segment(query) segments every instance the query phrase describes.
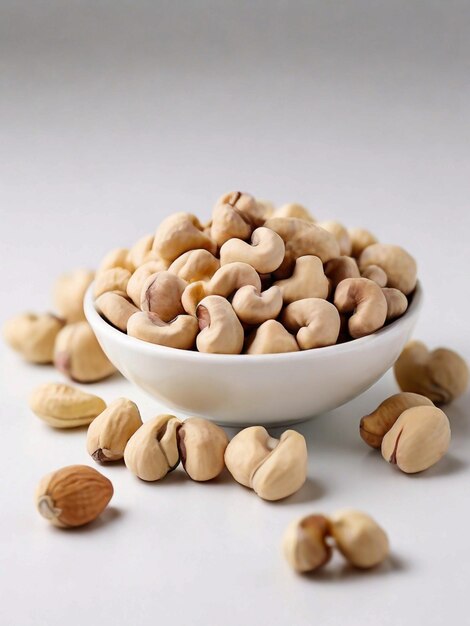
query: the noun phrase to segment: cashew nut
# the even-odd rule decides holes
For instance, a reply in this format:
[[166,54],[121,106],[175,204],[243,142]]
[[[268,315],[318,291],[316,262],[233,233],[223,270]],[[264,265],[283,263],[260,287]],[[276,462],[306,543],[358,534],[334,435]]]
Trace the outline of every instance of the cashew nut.
[[296,333],[296,339],[299,346],[302,350],[332,345],[336,343],[340,329],[340,317],[336,308],[329,302],[323,299],[317,298],[306,298],[289,304],[285,309],[282,315],[282,321],[287,329],[292,332]]
[[88,429],[86,444],[88,453],[97,463],[106,463],[123,459],[125,448],[130,438],[142,425],[140,413],[135,403],[125,398],[119,398],[107,406],[91,423]]
[[301,519],[293,521],[287,528],[284,534],[282,546],[285,558],[293,569],[300,573],[311,572],[325,565],[331,558],[332,554],[332,550],[327,540],[329,535],[329,520],[322,515],[310,515]]
[[355,259],[349,256],[340,256],[325,263],[325,273],[330,282],[332,293],[334,291],[339,283],[347,278],[358,278],[361,276]]
[[26,360],[33,363],[51,363],[53,360],[54,346],[57,336],[65,323],[63,320],[51,314],[46,314],[38,315],[31,313],[26,313],[14,317],[6,322],[3,328],[3,335],[6,342]]
[[166,268],[164,263],[160,261],[148,261],[136,269],[129,279],[127,286],[127,295],[129,296],[136,306],[140,307],[142,289],[143,285],[149,276],[157,272],[166,270]]
[[192,349],[198,332],[198,324],[195,317],[188,315],[179,315],[168,323],[161,320],[155,313],[140,311],[131,316],[128,321],[127,328],[128,335],[149,342],[164,346],[182,349]]
[[377,283],[381,287],[386,287],[388,280],[387,276],[383,269],[378,266],[374,265],[370,265],[365,267],[361,273],[361,277],[367,278]]
[[185,420],[178,430],[177,439],[180,458],[184,469],[191,479],[197,481],[207,481],[215,478],[225,469],[224,453],[228,443],[227,435],[222,428],[205,419],[194,417],[190,417]]
[[71,273],[63,275],[57,279],[53,291],[53,303],[62,318],[63,318],[69,323],[85,320],[85,315],[83,309],[83,301],[85,293],[94,278],[94,272],[86,270],[80,269]]
[[416,262],[411,255],[399,246],[387,244],[381,244],[377,243],[369,246],[363,251],[359,259],[359,266],[362,271],[369,265],[376,265],[382,268],[388,277],[387,286],[398,289],[406,295],[410,294],[415,288],[417,279],[417,267]]
[[404,314],[408,307],[408,299],[402,292],[397,289],[391,288],[382,288],[382,291],[386,299],[387,303],[387,312],[386,321],[390,321],[395,319],[399,317]]
[[283,205],[274,211],[273,217],[292,217],[304,220],[310,222],[314,222],[315,220],[307,208],[300,204],[294,203],[288,203]]
[[126,248],[118,248],[111,250],[107,253],[99,266],[98,271],[99,273],[110,269],[119,268],[117,267],[126,269],[131,272],[135,269],[133,265],[129,259],[129,250]]
[[154,313],[164,322],[168,322],[185,312],[181,303],[181,298],[187,283],[176,275],[166,271],[160,271],[148,277],[142,286],[141,299],[140,303],[142,311]]
[[170,263],[189,250],[198,249],[205,249],[214,254],[217,248],[213,240],[203,232],[203,228],[196,216],[188,213],[177,213],[167,217],[160,225],[156,232],[152,250],[158,254],[163,260]]
[[224,194],[218,199],[215,206],[229,205],[235,208],[239,212],[247,216],[254,228],[262,225],[266,218],[264,204],[258,204],[257,200],[249,193],[237,191],[232,191]]
[[269,354],[299,351],[299,347],[293,335],[289,333],[281,323],[275,320],[271,319],[261,324],[252,334],[248,342],[248,346],[246,352],[248,354]]
[[358,338],[373,333],[379,329],[384,325],[387,314],[387,301],[380,287],[374,282],[365,278],[348,278],[339,283],[336,289],[334,297],[334,304],[340,313],[353,313],[349,320],[348,326],[350,335],[354,338]]
[[152,251],[154,236],[153,234],[148,234],[139,239],[128,251],[127,259],[130,264],[136,269],[145,263],[150,261],[152,256],[157,256]]
[[388,538],[385,532],[372,517],[362,512],[348,509],[337,512],[330,517],[330,532],[339,550],[348,561],[356,567],[365,569],[377,566],[386,559],[390,551]]
[[196,345],[199,352],[226,354],[238,354],[242,351],[244,340],[244,333],[243,328],[238,318],[231,305],[225,298],[218,295],[211,295],[204,298],[197,307],[196,314],[198,319],[200,331],[196,340]]
[[351,255],[356,258],[360,256],[364,249],[373,244],[378,243],[377,238],[369,231],[365,229],[361,228],[349,228],[348,231],[352,246]]
[[264,219],[265,220],[272,216],[275,210],[275,206],[274,205],[271,201],[264,199],[256,198],[255,200]]
[[95,300],[95,306],[98,312],[109,322],[114,326],[124,332],[127,330],[127,324],[129,317],[140,310],[130,301],[130,300],[119,293],[113,292],[105,292]]
[[179,257],[169,266],[168,271],[189,283],[202,280],[207,281],[211,279],[213,275],[220,267],[220,261],[215,256],[205,249],[189,250]]
[[350,237],[348,231],[344,225],[339,222],[332,220],[317,222],[317,225],[323,228],[332,234],[338,242],[340,249],[340,254],[347,256],[351,255],[352,245]]
[[220,262],[222,266],[234,262],[238,261],[246,263],[250,265],[258,272],[262,274],[267,274],[277,269],[284,259],[285,249],[284,243],[281,237],[271,229],[260,227],[253,231],[251,238],[251,245],[239,239],[234,238],[230,239],[223,244],[220,250]]
[[307,255],[296,258],[293,274],[291,277],[274,282],[274,285],[281,289],[284,304],[288,304],[301,299],[310,298],[327,298],[329,289],[329,283],[324,273],[322,262],[317,256]]
[[101,295],[107,292],[118,292],[122,294],[127,294],[127,287],[131,274],[129,270],[121,267],[115,267],[108,269],[99,271],[96,275],[93,290],[94,297],[97,298]]
[[278,287],[273,286],[261,293],[251,285],[247,285],[237,290],[232,300],[232,306],[240,321],[246,324],[261,324],[267,320],[274,319],[278,316],[282,308],[283,303],[282,292]]

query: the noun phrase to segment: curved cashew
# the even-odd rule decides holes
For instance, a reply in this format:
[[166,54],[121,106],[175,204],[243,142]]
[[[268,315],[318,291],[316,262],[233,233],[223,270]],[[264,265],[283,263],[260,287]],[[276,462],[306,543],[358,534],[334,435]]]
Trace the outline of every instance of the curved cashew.
[[364,249],[373,244],[378,243],[377,238],[369,231],[365,229],[361,228],[349,228],[348,231],[352,246],[351,255],[356,258],[360,256]]
[[348,231],[344,225],[339,222],[332,220],[327,221],[319,222],[317,224],[332,234],[338,242],[340,249],[340,254],[347,256],[351,255],[352,243]]
[[387,276],[383,269],[376,265],[370,265],[365,267],[361,274],[362,277],[367,278],[377,283],[381,287],[386,287],[388,280]]
[[382,291],[386,299],[387,303],[387,312],[386,321],[394,320],[404,314],[408,307],[408,300],[406,296],[400,291],[396,289],[392,288],[382,288]]
[[201,280],[209,281],[214,274],[220,266],[220,261],[215,256],[205,249],[189,250],[179,257],[169,266],[168,271],[189,283]]
[[274,319],[278,316],[282,308],[283,302],[281,290],[277,287],[273,286],[261,293],[251,285],[246,285],[237,290],[232,300],[232,306],[240,321],[246,324],[261,324],[267,320]]
[[219,206],[228,204],[233,207],[238,211],[248,216],[250,222],[251,222],[254,228],[262,225],[266,218],[264,205],[259,203],[251,194],[244,192],[236,191],[232,191],[224,194],[218,199],[215,206]]
[[182,295],[187,283],[176,275],[166,271],[160,271],[148,277],[142,286],[141,297],[141,307],[142,311],[155,313],[163,322],[167,322],[184,313],[184,309],[181,302]]
[[93,289],[94,297],[96,298],[105,293],[114,291],[126,294],[127,286],[131,276],[130,271],[121,267],[112,268],[100,271],[96,275]]
[[251,238],[251,245],[237,238],[233,238],[225,242],[220,249],[220,262],[222,266],[234,262],[238,261],[246,263],[252,266],[255,270],[261,274],[267,274],[277,269],[284,259],[285,247],[282,239],[277,233],[267,228],[261,227],[253,231]]
[[348,326],[350,334],[353,338],[358,338],[372,333],[381,328],[385,323],[387,312],[387,302],[382,290],[377,284],[370,280],[365,278],[348,278],[339,283],[336,289],[334,299],[334,304],[340,313],[353,313],[349,320]]
[[152,250],[158,254],[163,260],[170,263],[189,250],[198,249],[205,249],[212,253],[216,253],[216,245],[213,240],[203,232],[203,228],[196,216],[188,213],[176,213],[166,218],[160,225],[156,232]]
[[277,281],[273,284],[281,289],[284,304],[311,297],[325,299],[328,297],[329,283],[327,278],[324,273],[323,265],[319,257],[311,255],[297,257],[292,277]]
[[339,283],[346,278],[360,278],[360,273],[356,261],[354,258],[347,256],[341,256],[327,262],[325,265],[325,273],[329,280],[333,292]]
[[199,352],[226,354],[238,354],[242,351],[244,340],[244,333],[243,328],[234,311],[231,304],[224,297],[211,295],[204,298],[199,304],[196,311],[201,333],[197,336],[196,345]]
[[106,254],[98,268],[98,272],[102,272],[107,270],[117,268],[123,268],[128,270],[131,272],[135,269],[132,263],[129,259],[129,250],[126,248],[117,248],[110,251]]
[[139,310],[130,300],[119,293],[115,292],[105,292],[96,299],[95,306],[98,311],[106,320],[125,333],[127,329],[127,323],[131,315],[139,311]]
[[275,273],[275,277],[279,279],[286,278],[291,275],[296,259],[301,256],[310,255],[318,256],[324,264],[331,259],[339,256],[339,245],[333,236],[322,228],[314,224],[298,218],[291,218],[273,217],[266,221],[265,226],[276,232],[280,235],[285,244],[285,256],[281,265]]
[[248,343],[247,354],[266,354],[281,353],[299,351],[299,347],[293,335],[289,333],[281,323],[273,319],[270,319],[261,324],[253,333],[250,338]]
[[53,292],[53,303],[62,318],[63,318],[69,323],[85,320],[83,308],[83,301],[85,293],[94,278],[94,272],[82,269],[61,276],[55,281]]
[[294,203],[288,203],[283,205],[274,211],[273,217],[292,217],[301,219],[310,222],[314,222],[315,220],[307,208],[300,204]]
[[297,342],[302,350],[326,346],[335,344],[338,338],[340,327],[340,317],[336,308],[329,302],[323,299],[317,298],[307,298],[289,304],[285,309],[282,316],[282,321],[288,330],[296,333]]
[[270,201],[265,199],[255,198],[256,202],[259,208],[262,213],[264,220],[265,220],[272,216],[275,210],[274,204]]
[[152,233],[141,238],[129,249],[128,256],[128,262],[136,269],[150,261],[156,261],[161,263],[162,265],[161,269],[167,269],[167,265],[163,261],[152,249],[154,241],[154,236]]
[[127,328],[128,335],[152,343],[164,346],[182,349],[192,349],[198,332],[198,325],[197,321],[193,316],[185,315],[180,315],[173,320],[167,323],[163,322],[155,313],[139,311],[131,316],[128,321]]
[[262,224],[264,220],[254,198],[248,194],[240,192],[231,192],[221,197],[216,204],[213,210],[211,228],[211,237],[220,247],[228,240],[235,237],[244,240],[249,238],[254,228]]
[[181,302],[185,312],[190,315],[195,315],[197,307],[200,301],[208,295],[209,295],[208,289],[209,281],[197,281],[188,284],[181,297]]
[[369,246],[363,251],[359,259],[359,267],[362,270],[371,265],[376,265],[382,268],[385,272],[388,279],[387,286],[399,289],[406,295],[410,294],[414,290],[417,280],[417,267],[416,262],[411,255],[399,246],[387,244],[379,244],[378,243]]
[[140,307],[142,287],[148,277],[160,271],[164,271],[166,269],[166,265],[161,261],[148,261],[136,269],[129,279],[127,286],[127,295],[129,296],[136,306]]

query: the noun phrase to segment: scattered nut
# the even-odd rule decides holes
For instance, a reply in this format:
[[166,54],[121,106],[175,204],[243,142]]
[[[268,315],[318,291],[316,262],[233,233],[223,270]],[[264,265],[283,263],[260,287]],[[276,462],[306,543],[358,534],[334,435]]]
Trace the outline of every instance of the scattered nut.
[[237,482],[254,490],[261,498],[274,501],[287,497],[300,489],[306,480],[307,470],[307,451],[305,439],[301,434],[293,430],[288,430],[284,432],[279,440],[272,438],[264,427],[254,426],[240,431],[229,443],[225,452],[225,463],[227,468]]
[[198,249],[205,249],[212,253],[216,252],[216,245],[213,240],[203,232],[203,228],[198,219],[194,215],[187,213],[176,213],[166,218],[160,225],[156,232],[152,249],[160,258],[170,263],[189,250]]
[[145,341],[163,346],[181,349],[193,349],[199,327],[195,317],[188,315],[180,315],[168,323],[164,322],[154,313],[140,311],[131,315],[128,321],[127,328],[128,335]]
[[340,282],[335,290],[334,301],[335,306],[340,313],[352,313],[348,324],[349,332],[353,338],[358,338],[373,333],[379,329],[384,325],[387,314],[387,301],[380,287],[374,282],[365,278],[349,278]]
[[146,481],[156,481],[161,479],[168,473],[175,469],[179,463],[179,453],[177,443],[177,431],[181,424],[179,419],[171,415],[160,415],[143,424],[132,436],[125,447],[124,460],[128,469],[139,478]]
[[94,278],[94,272],[81,269],[59,277],[54,285],[53,294],[53,301],[54,305],[61,317],[65,319],[68,323],[72,323],[85,320],[83,308],[83,301],[86,291]]
[[402,391],[408,391],[422,394],[434,402],[440,404],[449,403],[464,393],[467,388],[469,379],[469,369],[463,358],[454,351],[444,348],[439,348],[432,351],[428,350],[424,343],[417,341],[411,341],[405,347],[394,366],[394,371],[397,382]]
[[232,306],[239,319],[242,323],[255,325],[263,323],[267,320],[274,319],[278,316],[282,308],[283,303],[282,292],[277,286],[273,286],[261,293],[254,287],[249,284],[237,290],[232,300]]
[[289,333],[281,323],[272,319],[264,322],[253,332],[249,340],[246,354],[269,354],[299,351],[299,347],[293,335]]
[[327,541],[329,533],[329,520],[322,515],[309,515],[309,516],[293,521],[286,529],[283,539],[283,551],[286,559],[292,568],[299,573],[311,572],[323,566],[331,559],[332,551],[330,546]]
[[340,254],[343,255],[348,256],[351,254],[352,246],[351,240],[347,229],[340,223],[336,221],[331,220],[327,221],[317,222],[317,225],[321,227],[332,234],[338,242],[340,249]]
[[34,413],[50,425],[57,428],[73,428],[90,424],[97,416],[105,410],[106,406],[105,402],[98,396],[86,393],[75,387],[59,383],[47,383],[36,387],[29,398],[29,406]]
[[169,322],[185,312],[181,302],[181,297],[187,284],[184,280],[173,274],[168,271],[160,271],[148,277],[142,286],[141,299],[140,303],[142,311],[154,313],[164,322]]
[[329,283],[327,278],[324,273],[323,264],[319,258],[310,254],[305,256],[301,256],[296,259],[293,273],[291,277],[281,280],[275,282],[274,285],[280,289],[282,294],[284,304],[289,304],[293,302],[307,298],[327,298],[329,289]]
[[224,298],[220,296],[206,296],[199,304],[196,311],[200,332],[197,337],[196,342],[197,349],[201,352],[205,352],[223,354],[239,354],[243,348],[244,338],[244,333],[243,328],[235,313],[231,304]]
[[390,321],[395,319],[399,317],[404,314],[408,307],[408,299],[402,292],[397,289],[383,287],[382,292],[386,298],[387,306],[387,312],[386,321]]
[[365,229],[361,228],[349,228],[348,231],[352,246],[351,255],[356,258],[359,258],[363,251],[369,246],[378,243],[377,238],[369,231]]
[[307,208],[300,204],[294,203],[288,203],[283,205],[274,211],[273,217],[290,217],[302,219],[309,222],[314,222],[315,220]]
[[417,268],[415,260],[400,246],[376,243],[369,246],[362,252],[359,258],[359,266],[362,271],[370,265],[376,265],[383,269],[387,276],[387,286],[398,289],[408,296],[414,290],[417,280]]
[[299,346],[302,350],[332,345],[337,341],[340,329],[340,317],[336,308],[328,301],[318,298],[307,298],[291,303],[285,308],[281,319],[287,330],[296,333],[296,339]]
[[96,462],[104,463],[123,459],[125,447],[130,438],[142,425],[140,413],[135,403],[125,398],[119,398],[108,405],[90,424],[87,434],[87,451]]
[[228,439],[224,430],[206,419],[193,417],[186,419],[178,430],[177,438],[180,457],[183,467],[192,480],[199,481],[206,481],[216,478],[225,468],[224,453],[228,443]]
[[196,250],[191,250],[183,254],[179,257],[169,266],[168,271],[189,283],[197,281],[209,281],[220,266],[220,262],[218,258],[205,249],[198,249]]
[[54,345],[56,338],[59,332],[63,327],[65,322],[61,319],[51,314],[46,314],[38,315],[31,313],[26,313],[14,317],[6,322],[3,328],[3,336],[8,345],[20,354],[26,360],[33,363],[45,364],[53,362]]
[[266,274],[275,271],[280,265],[284,258],[285,248],[284,243],[280,236],[271,229],[260,227],[253,231],[251,238],[251,245],[240,239],[233,238],[226,241],[222,246],[220,250],[220,262],[222,266],[231,263],[239,261],[249,264],[258,272],[262,274]]
[[128,270],[121,267],[115,267],[108,269],[99,271],[96,275],[93,290],[94,297],[97,298],[101,295],[107,292],[117,292],[125,295],[126,293],[128,283],[132,273]]
[[389,542],[386,533],[370,516],[362,512],[349,509],[337,512],[330,517],[330,532],[335,541],[336,545],[345,558],[354,566],[360,568],[372,568],[383,562],[389,554]]
[[113,487],[111,482],[104,476],[93,468],[82,465],[71,465],[60,469],[45,476],[38,485],[35,496],[36,506],[40,514],[52,524],[57,527],[70,528],[81,526],[90,522],[97,518],[104,510],[113,496]]
[[95,300],[95,306],[98,312],[109,322],[114,326],[123,332],[127,332],[127,325],[129,317],[140,310],[130,301],[131,300],[116,292],[105,292]]
[[417,406],[406,410],[400,415],[391,428],[384,436],[381,447],[383,458],[391,464],[396,464],[404,473],[414,473],[424,471],[439,461],[448,450],[451,436],[449,421],[444,412],[433,406]]

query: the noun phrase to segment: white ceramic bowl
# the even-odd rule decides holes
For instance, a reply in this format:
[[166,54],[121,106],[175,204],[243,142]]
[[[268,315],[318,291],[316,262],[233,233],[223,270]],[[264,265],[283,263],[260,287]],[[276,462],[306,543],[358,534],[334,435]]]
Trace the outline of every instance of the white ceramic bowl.
[[107,356],[124,376],[177,413],[207,417],[220,424],[234,426],[261,424],[276,425],[298,422],[333,409],[361,394],[379,379],[394,363],[413,330],[422,302],[422,290],[418,285],[410,306],[402,317],[374,334],[342,344],[300,352],[266,355],[215,355],[158,346],[126,335],[113,327],[101,318],[94,306],[91,286],[85,297],[85,314]]

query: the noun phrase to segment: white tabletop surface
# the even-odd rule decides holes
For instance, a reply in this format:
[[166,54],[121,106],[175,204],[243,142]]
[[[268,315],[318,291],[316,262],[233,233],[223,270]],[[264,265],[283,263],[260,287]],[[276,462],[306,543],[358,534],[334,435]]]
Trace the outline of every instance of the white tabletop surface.
[[[156,227],[161,217],[174,210],[194,211],[206,218],[216,197],[230,188],[242,188],[277,202],[303,201],[316,216],[369,227],[383,241],[401,243],[416,256],[427,300],[414,335],[432,347],[449,346],[470,359],[469,308],[470,227],[468,146],[470,123],[468,2],[364,2],[355,3],[77,2],[0,2],[0,165],[1,322],[20,311],[49,309],[51,283],[63,270],[95,265],[109,248],[128,244]],[[224,476],[210,484],[193,484],[179,468],[163,482],[145,485],[120,465],[101,469],[114,483],[115,495],[105,515],[84,529],[68,533],[50,527],[34,510],[33,493],[40,476],[63,465],[92,462],[85,452],[85,430],[63,432],[51,429],[29,412],[26,398],[36,384],[62,379],[52,368],[27,365],[2,345],[0,349],[0,414],[2,433],[0,508],[0,623],[10,626],[154,625],[163,624],[202,626],[347,624],[352,625],[464,624],[468,613],[470,483],[470,400],[468,394],[446,408],[454,433],[448,456],[430,471],[413,477],[398,473],[364,445],[358,434],[359,418],[397,390],[391,371],[365,394],[343,407],[299,426],[309,445],[309,477],[305,488],[288,500],[271,505]],[[300,578],[291,571],[280,554],[280,537],[290,519],[313,512],[329,512],[349,505],[374,515],[389,533],[393,557],[376,571],[361,573],[344,566],[339,557],[315,577]],[[146,420],[163,409],[119,376],[88,388],[108,401],[126,395],[137,402]]]

